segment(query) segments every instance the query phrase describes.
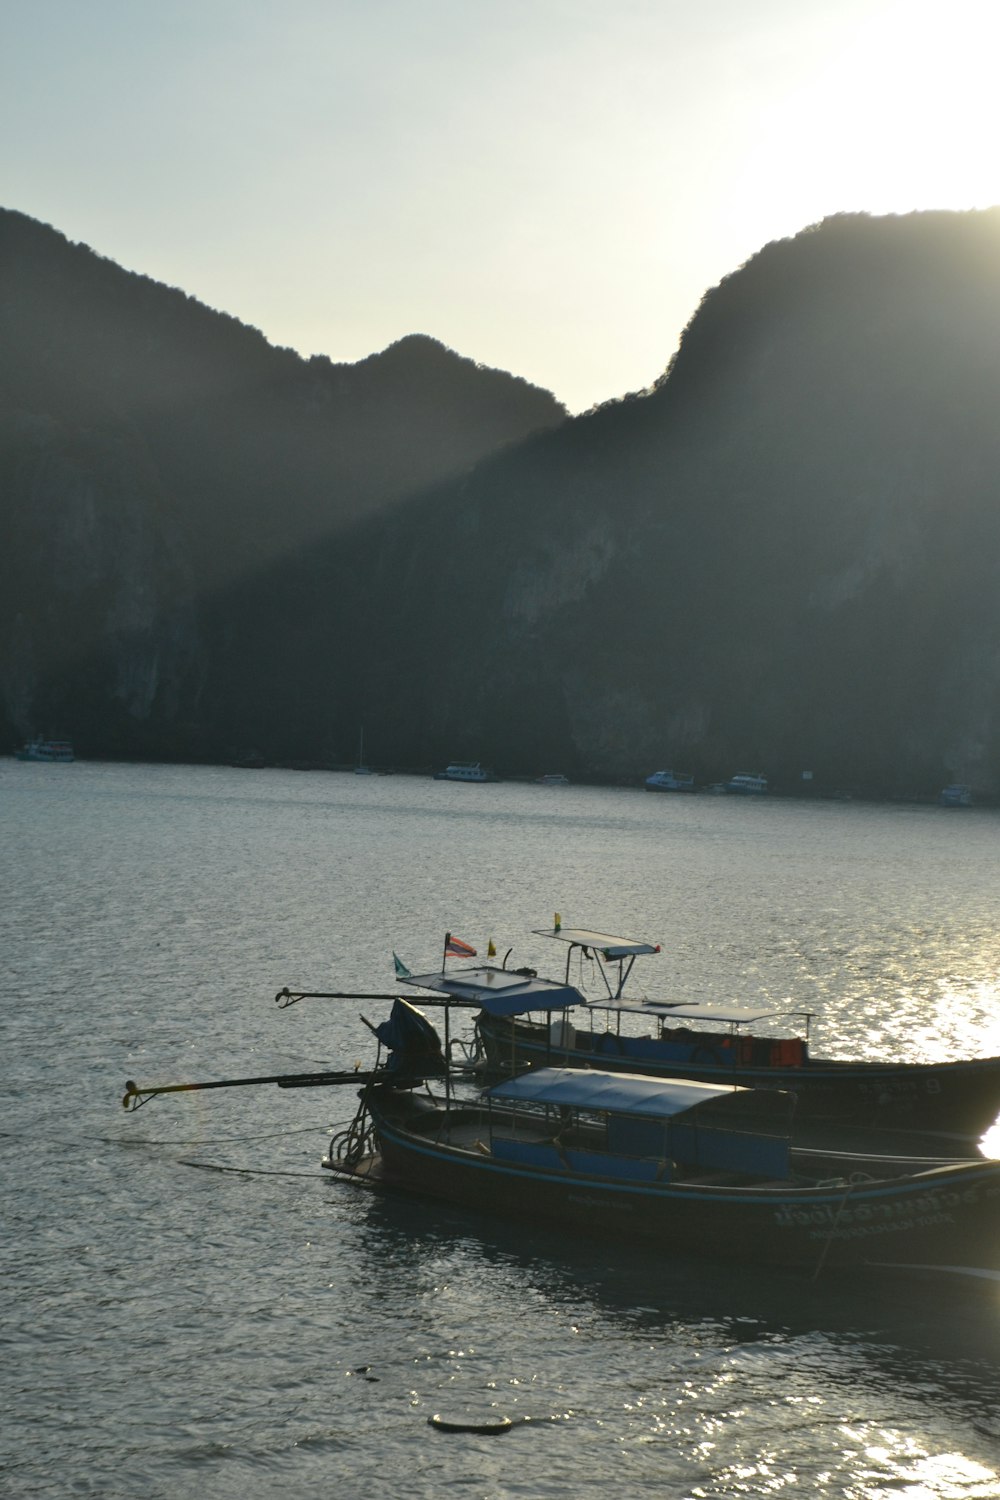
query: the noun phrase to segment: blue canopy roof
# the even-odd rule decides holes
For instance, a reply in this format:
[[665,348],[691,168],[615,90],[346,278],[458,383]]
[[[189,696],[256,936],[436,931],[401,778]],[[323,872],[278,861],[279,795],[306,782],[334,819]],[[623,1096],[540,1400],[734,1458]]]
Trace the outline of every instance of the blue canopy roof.
[[684,1080],[571,1068],[541,1068],[528,1070],[485,1091],[484,1097],[508,1101],[543,1103],[623,1114],[668,1118],[712,1101],[753,1092],[732,1086],[720,1086]]
[[491,1015],[508,1016],[534,1011],[561,1010],[586,1003],[583,994],[571,985],[487,966],[409,976],[407,983],[479,1005]]

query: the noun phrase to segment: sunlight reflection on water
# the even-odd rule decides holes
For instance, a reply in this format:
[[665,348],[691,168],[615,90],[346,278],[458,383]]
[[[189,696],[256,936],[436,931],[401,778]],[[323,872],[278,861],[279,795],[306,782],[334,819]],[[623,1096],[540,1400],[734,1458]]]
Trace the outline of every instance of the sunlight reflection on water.
[[[358,1193],[324,1179],[317,1166],[332,1127],[353,1114],[354,1093],[242,1090],[177,1095],[126,1117],[119,1103],[125,1076],[170,1082],[369,1061],[360,1012],[381,1020],[378,1002],[308,1001],[282,1013],[272,999],[280,987],[391,991],[393,950],[414,968],[437,962],[444,930],[553,974],[564,954],[532,931],[562,920],[662,942],[639,987],[675,999],[723,999],[815,1010],[814,1052],[916,1058],[1000,1053],[997,816],[974,808],[957,821],[932,809],[774,803],[753,809],[721,798],[652,798],[640,791],[514,786],[458,787],[418,780],[175,767],[0,765],[5,827],[0,933],[5,959],[2,1157],[7,1195],[4,1421],[18,1493],[58,1497],[71,1492],[271,1500],[276,1491],[437,1500],[445,1487],[495,1499],[608,1493],[752,1498],[772,1492],[979,1498],[997,1492],[1000,1288],[980,1285],[956,1297],[910,1285],[816,1282],[563,1241],[559,1234]],[[531,1417],[501,1441],[433,1433],[426,1418],[443,1407]]]

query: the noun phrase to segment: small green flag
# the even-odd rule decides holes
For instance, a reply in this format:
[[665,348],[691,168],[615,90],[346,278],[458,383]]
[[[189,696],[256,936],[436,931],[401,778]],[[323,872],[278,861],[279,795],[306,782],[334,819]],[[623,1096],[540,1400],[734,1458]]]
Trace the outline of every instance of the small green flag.
[[404,979],[408,980],[412,977],[411,972],[394,951],[393,953],[393,959],[395,976],[400,979]]

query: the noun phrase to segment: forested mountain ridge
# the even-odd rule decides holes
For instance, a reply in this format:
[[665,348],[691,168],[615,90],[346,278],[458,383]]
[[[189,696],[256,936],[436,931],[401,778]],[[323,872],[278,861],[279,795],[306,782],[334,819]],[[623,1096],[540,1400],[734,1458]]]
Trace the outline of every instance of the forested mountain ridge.
[[[483,405],[522,395],[521,431],[409,489],[381,470],[357,478],[366,500],[319,527],[314,503],[340,458],[312,449],[313,470],[290,495],[284,470],[297,445],[297,383],[321,377],[310,399],[333,401],[333,380],[378,380],[387,411],[389,385],[423,424],[406,360],[422,350],[459,378],[454,355],[408,340],[356,367],[338,367],[247,344],[246,370],[272,354],[283,372],[241,394],[188,402],[183,431],[195,435],[163,484],[161,458],[179,428],[160,408],[158,435],[131,405],[123,422],[80,421],[52,455],[51,423],[67,424],[67,411],[27,400],[45,370],[46,342],[23,314],[18,358],[0,353],[7,439],[0,453],[4,511],[21,529],[8,556],[34,556],[35,595],[3,618],[3,686],[9,738],[58,724],[92,752],[225,758],[251,745],[270,759],[319,763],[350,760],[362,722],[373,760],[405,767],[468,755],[516,774],[558,768],[575,775],[632,778],[673,762],[708,781],[759,767],[780,790],[809,786],[893,795],[932,795],[945,780],[969,780],[983,796],[1000,794],[1000,420],[1000,211],[877,219],[845,214],[766,248],[706,295],[656,388],[568,421],[547,396],[501,375]],[[38,648],[74,627],[61,568],[83,554],[102,525],[118,536],[122,554],[117,605],[103,616],[90,600],[91,638],[66,668]],[[228,471],[254,492],[246,507],[218,503],[213,486]],[[85,401],[88,373],[66,369],[62,402]],[[129,531],[140,511],[156,517],[158,547]],[[66,509],[82,472],[104,481]],[[47,623],[45,577],[59,598]],[[32,468],[32,443],[46,450],[47,465]]]
[[[56,722],[69,727],[92,753],[216,754],[201,730],[202,700],[220,644],[240,637],[240,622],[220,617],[215,601],[236,583],[450,476],[462,475],[483,456],[566,418],[551,394],[453,353],[429,337],[411,336],[353,366],[273,348],[260,333],[172,289],[131,273],[19,213],[0,211],[0,524],[4,538],[0,608],[0,735],[8,740]],[[295,580],[285,574],[278,585],[293,599]]]
[[174,505],[197,513],[206,499],[218,523],[251,546],[255,525],[268,534],[279,507],[287,545],[356,519],[391,500],[462,472],[484,455],[565,418],[554,398],[521,380],[461,358],[428,337],[411,336],[353,366],[272,347],[258,331],[205,307],[183,293],[126,271],[23,215],[0,210],[0,385],[5,407],[43,413],[73,425],[126,423],[143,438],[166,483],[175,486]]
[[[931,795],[948,779],[970,780],[984,796],[1000,786],[1000,211],[877,219],[845,215],[764,250],[704,297],[666,374],[651,394],[613,403],[483,465],[440,505],[457,519],[447,603],[424,600],[436,627],[421,648],[468,692],[423,706],[427,754],[489,750],[515,765],[530,742],[536,759],[580,773],[631,776],[643,768],[680,763],[706,782],[758,767],[785,790],[814,786],[887,795]],[[382,546],[418,577],[430,559],[417,531],[401,525]],[[372,621],[373,661],[368,681],[406,649],[405,637],[379,640]],[[393,702],[415,678],[412,655]],[[376,724],[378,702],[364,706],[366,723]]]

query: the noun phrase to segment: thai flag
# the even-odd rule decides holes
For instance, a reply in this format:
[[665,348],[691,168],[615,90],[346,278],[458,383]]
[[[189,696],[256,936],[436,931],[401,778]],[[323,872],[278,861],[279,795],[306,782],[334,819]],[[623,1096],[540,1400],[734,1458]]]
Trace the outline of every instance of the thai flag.
[[470,957],[476,956],[476,949],[467,943],[455,937],[450,933],[446,933],[444,951],[445,956]]

